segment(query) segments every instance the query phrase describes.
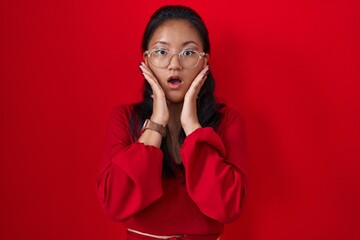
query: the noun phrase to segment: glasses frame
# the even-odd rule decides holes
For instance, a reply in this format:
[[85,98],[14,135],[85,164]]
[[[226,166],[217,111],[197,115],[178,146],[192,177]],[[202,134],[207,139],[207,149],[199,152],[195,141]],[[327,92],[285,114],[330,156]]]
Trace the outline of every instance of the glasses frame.
[[[178,60],[181,66],[184,68],[188,69],[192,69],[196,67],[199,63],[202,57],[203,57],[207,54],[205,52],[201,52],[194,50],[187,49],[177,52],[170,51],[163,49],[154,49],[150,51],[148,50],[147,50],[144,52],[147,57],[149,58],[149,61],[154,67],[159,68],[167,68],[169,65],[174,55],[178,55]],[[155,66],[152,62],[150,57],[153,52],[158,51],[156,50],[161,50],[165,51],[169,54],[173,54],[172,55],[169,59],[168,63],[165,66],[161,67]],[[191,51],[196,53],[199,57],[197,63],[192,67],[187,67],[183,66],[181,59],[181,54],[186,51]]]

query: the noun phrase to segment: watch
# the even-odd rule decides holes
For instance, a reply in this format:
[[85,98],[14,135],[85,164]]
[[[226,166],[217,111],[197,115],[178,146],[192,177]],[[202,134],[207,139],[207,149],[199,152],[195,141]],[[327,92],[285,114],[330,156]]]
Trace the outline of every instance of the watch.
[[164,126],[160,124],[154,122],[149,119],[146,119],[143,126],[141,130],[141,134],[142,133],[147,129],[148,129],[159,132],[163,138],[164,137],[166,136],[166,130]]

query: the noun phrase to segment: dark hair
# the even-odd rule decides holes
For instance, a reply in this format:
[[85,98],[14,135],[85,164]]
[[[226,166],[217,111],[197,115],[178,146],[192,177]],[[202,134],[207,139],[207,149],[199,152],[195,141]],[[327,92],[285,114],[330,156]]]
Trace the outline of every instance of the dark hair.
[[152,15],[145,29],[142,41],[142,52],[146,51],[148,47],[149,42],[156,29],[165,22],[169,20],[185,20],[192,24],[195,27],[199,34],[202,42],[204,52],[210,53],[210,43],[208,35],[208,31],[203,21],[199,15],[192,9],[188,7],[176,5],[169,5],[160,8]]
[[[210,43],[208,35],[208,31],[201,17],[192,9],[188,7],[177,5],[168,5],[160,8],[152,15],[145,29],[142,41],[142,52],[146,51],[150,40],[156,29],[165,22],[171,20],[185,20],[192,24],[198,32],[201,39],[204,50],[204,52],[209,53],[210,51]],[[209,72],[207,78],[200,91],[197,100],[197,113],[201,126],[206,127],[212,127],[216,130],[219,124],[221,116],[219,111],[222,105],[218,104],[214,96],[215,82],[211,72]],[[148,82],[145,79],[145,86],[143,94],[143,101],[134,105],[133,112],[130,121],[130,125],[132,134],[135,139],[138,139],[141,127],[147,118],[150,118],[153,109],[152,90]],[[170,176],[174,176],[174,167],[165,140],[162,140],[161,148],[164,154],[163,169],[163,175]],[[182,144],[186,136],[182,129],[179,138],[179,143]]]

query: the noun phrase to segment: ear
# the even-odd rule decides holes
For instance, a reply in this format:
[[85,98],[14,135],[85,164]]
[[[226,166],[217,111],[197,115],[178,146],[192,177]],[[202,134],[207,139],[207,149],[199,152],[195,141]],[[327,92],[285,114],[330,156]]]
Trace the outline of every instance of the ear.
[[143,56],[143,58],[146,65],[148,66],[148,58],[146,53],[144,51]]
[[202,67],[206,67],[208,64],[209,58],[209,54],[207,53],[203,56],[204,58],[204,66]]

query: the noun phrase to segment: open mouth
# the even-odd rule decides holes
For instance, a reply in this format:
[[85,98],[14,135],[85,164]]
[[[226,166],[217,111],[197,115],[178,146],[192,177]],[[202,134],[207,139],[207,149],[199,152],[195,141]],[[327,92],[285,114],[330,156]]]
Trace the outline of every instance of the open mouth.
[[168,82],[167,80],[169,88],[175,90],[175,89],[179,89],[180,88],[182,83],[182,79],[180,77],[176,76],[171,76],[170,78],[169,76]]
[[173,84],[181,84],[182,82],[182,80],[178,77],[176,76],[172,76],[168,79],[168,83]]

